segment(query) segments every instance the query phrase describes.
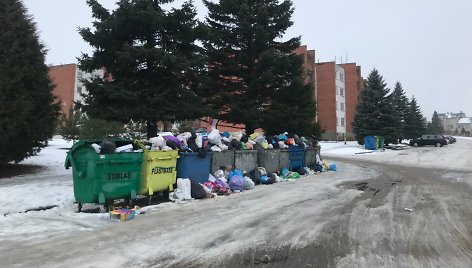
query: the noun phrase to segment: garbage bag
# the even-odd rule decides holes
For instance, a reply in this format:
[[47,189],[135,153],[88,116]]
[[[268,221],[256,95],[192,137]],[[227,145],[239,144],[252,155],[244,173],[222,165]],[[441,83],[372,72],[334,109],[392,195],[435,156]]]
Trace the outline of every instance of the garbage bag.
[[112,141],[105,139],[101,142],[100,147],[100,153],[103,154],[108,154],[115,153],[116,148],[116,144]]
[[191,193],[191,183],[190,179],[186,179],[178,178],[177,181],[177,188],[181,191],[182,195],[181,199],[186,200],[188,200],[192,198]]
[[238,175],[233,175],[235,176],[232,176],[229,182],[230,189],[234,192],[235,191],[240,190],[238,191],[243,191],[244,189],[244,179],[243,177]]
[[245,190],[249,190],[254,189],[255,185],[254,181],[252,180],[248,177],[244,177],[244,188]]
[[203,187],[203,186],[198,183],[194,182],[191,181],[191,197],[197,199],[203,199],[207,197],[207,193]]
[[221,143],[221,136],[218,130],[217,129],[213,129],[208,135],[208,140],[211,144],[220,145]]

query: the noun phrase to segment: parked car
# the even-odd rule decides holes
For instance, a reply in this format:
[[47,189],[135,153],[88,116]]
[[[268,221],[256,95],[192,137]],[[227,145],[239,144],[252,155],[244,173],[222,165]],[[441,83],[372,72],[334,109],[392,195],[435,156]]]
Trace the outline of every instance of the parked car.
[[418,146],[433,145],[437,147],[447,145],[447,141],[445,137],[441,135],[435,134],[427,134],[415,139],[410,140],[410,146],[414,146],[416,147]]
[[448,135],[444,135],[444,137],[448,140],[449,144],[455,143],[456,141],[457,140],[453,137]]

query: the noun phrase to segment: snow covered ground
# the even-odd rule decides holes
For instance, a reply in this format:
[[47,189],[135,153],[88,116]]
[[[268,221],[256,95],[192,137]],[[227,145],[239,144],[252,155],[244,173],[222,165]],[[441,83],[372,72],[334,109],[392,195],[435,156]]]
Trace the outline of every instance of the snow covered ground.
[[357,144],[357,142],[347,142],[346,146],[343,142],[320,142],[322,156],[364,160],[385,163],[436,168],[440,168],[452,170],[472,170],[472,157],[465,157],[470,149],[469,145],[472,145],[472,138],[464,137],[456,137],[458,142],[441,147],[428,146],[422,147],[409,147],[403,150],[393,150],[377,151],[365,150],[363,146]]
[[[265,213],[270,217],[282,218],[283,222],[297,224],[299,208],[293,206],[293,211],[284,216],[274,216],[278,212],[270,210],[269,204],[276,204],[279,208],[286,199],[310,202],[310,215],[323,223],[323,212],[333,205],[328,197],[336,195],[338,201],[343,200],[347,203],[361,194],[358,190],[341,189],[337,187],[340,183],[375,177],[376,171],[358,167],[354,165],[338,163],[338,171],[303,177],[299,180],[267,186],[259,186],[253,190],[229,196],[200,201],[191,201],[185,204],[165,203],[144,208],[147,214],[137,216],[136,220],[126,223],[110,220],[107,214],[76,213],[77,206],[74,202],[72,178],[71,171],[65,169],[63,165],[67,150],[72,145],[60,139],[53,139],[45,149],[36,156],[27,159],[22,163],[48,166],[47,170],[38,174],[24,176],[0,180],[0,242],[16,243],[37,241],[62,236],[66,237],[72,233],[93,232],[99,229],[105,230],[126,224],[137,224],[141,221],[147,224],[148,231],[159,232],[151,228],[156,214],[169,218],[168,222],[162,218],[162,224],[171,224],[175,219],[170,216],[176,214],[185,217],[194,217],[199,224],[192,227],[189,220],[181,221],[185,229],[167,234],[159,233],[158,238],[150,239],[135,249],[144,251],[150,247],[154,249],[147,254],[142,252],[140,258],[157,258],[156,254],[176,254],[180,252],[167,252],[167,244],[173,243],[179,246],[181,252],[190,257],[203,257],[198,250],[204,246],[199,244],[210,233],[222,232],[226,227],[223,218],[231,219],[231,226],[244,226],[256,219],[260,220],[260,214]],[[472,170],[472,157],[464,157],[472,144],[472,138],[459,138],[457,143],[439,148],[431,147],[412,148],[396,151],[392,150],[369,152],[354,142],[343,143],[329,142],[321,142],[321,155],[326,158],[333,157],[363,160],[414,166],[441,167],[451,170],[451,180],[458,180],[453,171]],[[320,231],[314,226],[304,226],[309,231],[296,234],[284,234],[284,228],[280,228],[272,235],[291,238],[287,243],[303,244],[312,240]],[[245,229],[241,227],[241,238],[231,243],[231,249],[237,250],[249,244],[257,244],[260,238],[256,233],[245,233]],[[204,215],[194,215],[198,212],[203,214],[205,209],[219,210],[222,218],[205,219]],[[206,257],[216,256],[220,253],[217,239],[214,244],[204,253]],[[138,258],[130,253],[132,256],[116,256],[116,260],[110,260],[110,265],[126,263],[126,257]],[[33,211],[42,207],[52,208],[39,211]],[[248,212],[247,207],[260,208]],[[232,217],[232,213],[240,213],[238,217]],[[177,241],[179,235],[187,238]],[[224,249],[228,251],[228,243]]]

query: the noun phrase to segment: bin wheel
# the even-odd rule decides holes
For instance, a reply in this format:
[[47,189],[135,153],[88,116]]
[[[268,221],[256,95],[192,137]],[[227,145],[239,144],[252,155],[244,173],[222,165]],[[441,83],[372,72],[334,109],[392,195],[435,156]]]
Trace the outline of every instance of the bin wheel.
[[78,204],[78,211],[79,213],[83,211],[82,210],[83,205],[80,201]]
[[130,209],[133,209],[134,208],[136,203],[136,199],[135,198],[131,198],[129,203]]
[[107,202],[103,204],[99,204],[99,212],[101,213],[105,213],[109,212],[111,208],[111,204],[108,202]]
[[99,204],[99,212],[102,213],[106,213],[106,204]]

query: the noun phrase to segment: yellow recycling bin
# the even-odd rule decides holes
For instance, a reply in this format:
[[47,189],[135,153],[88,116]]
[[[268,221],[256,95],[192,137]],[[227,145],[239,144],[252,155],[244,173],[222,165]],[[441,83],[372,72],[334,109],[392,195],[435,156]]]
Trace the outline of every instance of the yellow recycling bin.
[[149,196],[150,198],[155,192],[167,190],[173,191],[173,186],[176,182],[176,167],[178,155],[178,150],[162,151],[156,151],[148,150],[142,143],[138,142],[138,144],[144,152],[142,167],[142,177],[140,190],[140,194]]

